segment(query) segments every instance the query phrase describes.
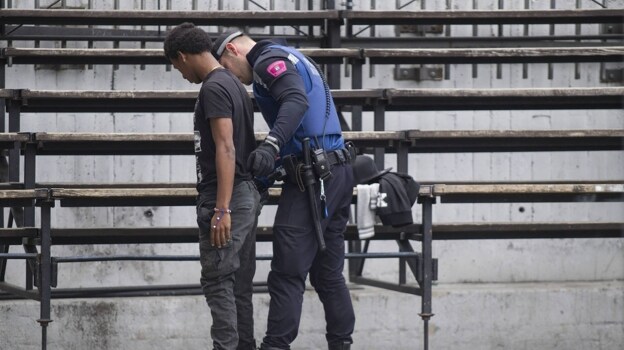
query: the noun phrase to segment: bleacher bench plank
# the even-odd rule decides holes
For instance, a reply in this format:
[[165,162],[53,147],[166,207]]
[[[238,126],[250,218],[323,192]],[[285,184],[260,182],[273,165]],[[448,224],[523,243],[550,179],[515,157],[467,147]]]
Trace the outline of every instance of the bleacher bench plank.
[[[605,183],[601,184],[508,184],[448,185],[444,184],[424,185],[420,187],[420,197],[439,197],[444,202],[460,203],[499,202],[589,202],[612,201],[624,201],[624,184]],[[60,205],[95,206],[115,206],[138,205],[146,206],[151,205],[195,205],[196,189],[186,188],[101,188],[51,189],[51,198],[62,200]],[[269,188],[269,194],[271,198],[276,199],[281,195],[281,188]],[[357,194],[354,188],[354,196]]]
[[6,189],[4,190],[0,190],[0,205],[9,207],[14,206],[29,206],[33,205],[35,200],[46,199],[48,198],[48,189]]
[[421,186],[421,195],[428,192],[433,196],[440,197],[442,203],[475,203],[484,202],[488,203],[507,202],[595,202],[624,201],[624,184],[618,184],[515,184],[511,185],[503,184],[457,185],[436,184],[431,186]]
[[407,131],[407,138],[411,141],[410,152],[417,153],[446,152],[490,152],[494,150],[502,152],[511,152],[518,151],[525,152],[595,150],[622,150],[624,146],[624,130],[613,130],[608,130],[482,130],[460,131],[427,131],[413,130]]
[[369,58],[370,64],[463,64],[486,63],[534,63],[577,62],[604,62],[608,61],[617,62],[624,60],[624,47],[583,47],[529,48],[481,48],[457,49],[363,49],[363,56]]
[[[365,149],[376,147],[382,147],[389,151],[395,151],[401,144],[413,153],[431,153],[498,152],[518,152],[595,150],[606,151],[621,150],[624,142],[624,130],[505,130],[433,131],[407,130],[409,131],[378,131],[344,132],[343,136],[346,141],[352,141],[358,148]],[[155,154],[174,155],[193,155],[193,135],[189,133],[33,133],[32,142],[36,143],[38,155],[151,155]],[[265,139],[266,132],[256,132],[255,136],[257,143]]]
[[[526,223],[446,223],[433,225],[433,240],[506,239],[580,238],[611,238],[624,237],[624,223],[618,222],[599,222],[595,223],[581,222],[559,223],[536,222]],[[52,241],[54,245],[117,244],[198,243],[198,227],[90,227],[88,228],[51,228]],[[389,226],[375,225],[375,235],[370,240],[397,240],[402,239],[421,240],[422,227],[419,223],[397,228]],[[20,229],[0,229],[0,244],[22,245],[22,238],[37,239],[40,233],[37,228],[22,228]],[[257,228],[256,241],[261,242],[271,242],[273,238],[273,228],[269,226],[262,226]],[[348,225],[345,232],[345,240],[359,240],[357,229],[356,225]]]
[[0,14],[0,21],[6,24],[95,25],[177,25],[183,22],[192,22],[197,25],[247,26],[304,25],[323,25],[326,20],[340,21],[339,11],[335,10],[295,11],[185,11],[163,10],[110,10],[36,9],[1,9]]
[[622,109],[624,105],[624,87],[608,87],[606,88],[542,88],[490,89],[386,89],[384,93],[388,103],[387,110],[401,110],[405,111],[416,110],[528,110],[551,109]]
[[[162,49],[107,49],[93,48],[89,49],[53,48],[18,48],[11,47],[1,49],[0,58],[6,60],[10,64],[161,64],[161,65],[170,63],[165,57]],[[344,59],[353,58],[358,59],[362,58],[361,50],[357,49],[341,48],[302,48],[298,50],[320,63],[340,63]]]
[[624,19],[624,9],[578,9],[576,10],[492,10],[448,11],[409,11],[403,10],[381,11],[343,11],[342,16],[351,24],[381,24],[385,25],[408,24],[414,25],[419,24],[547,24],[570,23],[621,23]]
[[[335,103],[340,106],[361,106],[366,110],[372,110],[379,105],[383,105],[386,110],[413,111],[456,110],[513,110],[558,109],[622,109],[624,105],[624,87],[603,87],[599,88],[576,88],[468,89],[349,89],[332,90]],[[0,90],[0,96],[22,102],[21,110],[27,112],[192,112],[198,91],[167,91],[163,90],[141,91],[88,91],[66,90]]]
[[2,9],[0,13],[0,20],[7,24],[98,25],[176,25],[185,21],[193,22],[198,25],[308,25],[313,24],[322,25],[325,20],[348,20],[350,24],[527,24],[586,23],[621,23],[624,16],[624,10],[618,9],[539,10],[495,10],[449,11],[408,11],[404,10],[384,11],[323,10],[311,11],[191,11],[155,10],[79,10],[57,9],[52,10],[42,9]]
[[[538,63],[571,62],[620,62],[624,60],[624,47],[619,46],[611,47],[556,47],[534,48],[481,48],[459,49],[369,49],[341,48],[336,49],[322,48],[303,48],[298,50],[321,63],[339,63],[346,59],[363,59],[368,58],[371,64],[437,64],[448,63],[463,64],[486,63]],[[0,53],[0,58],[11,64],[169,64],[161,49],[84,49],[18,48],[10,47],[2,49]]]
[[582,222],[561,223],[543,222],[532,222],[530,223],[472,223],[434,224],[432,239],[437,240],[493,239],[518,239],[553,238],[557,239],[562,238],[611,238],[624,237],[624,223],[618,222],[598,222],[594,223]]
[[11,133],[5,132],[0,134],[0,150],[5,149],[9,149],[14,147],[16,142],[23,143],[29,141],[30,137],[28,133]]
[[[34,133],[32,139],[37,144],[37,155],[105,155],[109,154],[144,155],[164,154],[171,155],[188,155],[193,154],[193,133]],[[406,131],[366,131],[364,132],[344,132],[343,136],[345,140],[354,142],[357,147],[367,148],[374,147],[382,147],[392,150],[400,143],[406,141]],[[266,138],[266,132],[256,132],[255,137],[258,143]]]
[[[433,224],[433,240],[514,239],[613,238],[624,237],[624,223],[618,222],[598,222],[594,223],[582,222],[557,223],[547,222],[514,223],[455,223]],[[51,233],[53,245],[115,244],[148,244],[171,243],[196,243],[198,239],[198,227],[99,227],[95,228],[52,228]],[[422,227],[419,223],[397,228],[389,226],[375,225],[375,235],[370,240],[397,240],[402,239],[421,240]],[[33,227],[23,229],[0,229],[0,243],[15,245],[21,244],[21,237],[34,239],[38,237],[38,230]],[[273,227],[262,226],[257,228],[256,241],[261,242],[271,242],[273,238]],[[345,232],[345,240],[359,240],[357,229],[356,225],[348,225]]]

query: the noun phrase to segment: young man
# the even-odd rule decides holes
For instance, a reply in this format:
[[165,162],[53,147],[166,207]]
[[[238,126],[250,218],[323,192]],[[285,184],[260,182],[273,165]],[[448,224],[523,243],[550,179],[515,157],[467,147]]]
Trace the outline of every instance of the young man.
[[253,123],[253,105],[245,89],[235,76],[221,66],[211,53],[212,42],[207,33],[190,23],[184,23],[169,31],[164,43],[165,55],[186,80],[202,85],[196,102],[194,116],[194,137],[197,177],[197,220],[199,228],[201,271],[201,284],[214,321],[211,330],[214,349],[241,350],[255,349],[253,329],[252,281],[255,271],[255,237],[259,200],[259,195],[252,182],[252,176],[246,166],[246,161],[255,147]]
[[[350,349],[355,318],[351,300],[343,275],[344,259],[344,233],[348,219],[353,187],[353,175],[349,160],[351,156],[344,143],[336,110],[328,87],[314,63],[296,50],[267,41],[256,42],[240,32],[229,32],[220,36],[214,44],[212,52],[222,65],[230,70],[245,84],[253,84],[255,98],[270,129],[267,137],[250,156],[247,163],[254,176],[265,176],[272,173],[278,155],[288,174],[283,187],[274,224],[273,258],[268,283],[271,298],[266,335],[261,350],[289,349],[298,332],[306,276],[310,273],[310,280],[324,306],[326,325],[326,338],[330,350]],[[302,141],[310,137],[312,147],[321,158],[327,159],[327,168],[317,169],[313,193],[315,204],[322,214],[315,217],[307,191],[303,191],[302,183],[306,181],[298,171],[302,168],[303,150]],[[326,246],[326,252],[320,252],[314,224],[319,221]],[[318,173],[328,168],[332,176]]]

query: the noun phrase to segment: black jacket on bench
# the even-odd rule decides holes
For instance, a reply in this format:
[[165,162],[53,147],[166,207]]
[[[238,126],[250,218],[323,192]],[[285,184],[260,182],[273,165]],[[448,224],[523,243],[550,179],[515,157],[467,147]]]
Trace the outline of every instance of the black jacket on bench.
[[386,199],[387,207],[378,208],[377,213],[382,221],[383,225],[390,225],[394,227],[404,226],[413,223],[412,212],[411,208],[415,202],[419,191],[419,185],[409,174],[390,172],[383,175],[379,178],[380,192],[387,195]]

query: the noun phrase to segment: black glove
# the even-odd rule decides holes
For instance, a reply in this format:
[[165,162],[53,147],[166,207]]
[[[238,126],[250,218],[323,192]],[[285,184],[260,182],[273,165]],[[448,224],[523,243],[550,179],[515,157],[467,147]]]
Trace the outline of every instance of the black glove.
[[247,161],[247,167],[250,172],[255,176],[267,176],[271,174],[274,170],[275,162],[278,152],[276,148],[271,144],[265,141],[258,146],[255,150],[251,152]]

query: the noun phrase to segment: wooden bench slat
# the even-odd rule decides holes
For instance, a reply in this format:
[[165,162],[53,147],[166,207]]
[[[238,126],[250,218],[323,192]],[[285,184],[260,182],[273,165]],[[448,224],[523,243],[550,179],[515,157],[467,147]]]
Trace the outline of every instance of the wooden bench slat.
[[47,198],[47,190],[33,189],[18,189],[16,190],[0,190],[0,199],[43,199]]
[[[34,133],[32,138],[36,145],[38,155],[153,155],[157,154],[164,155],[193,155],[193,133],[65,133],[52,132],[50,133]],[[366,131],[364,132],[345,132],[343,135],[346,141],[353,141],[359,148],[381,147],[393,152],[400,142],[406,141],[405,131]],[[255,137],[257,142],[264,140],[267,132],[256,132]]]
[[[449,153],[484,152],[528,152],[594,150],[610,151],[621,150],[624,143],[624,130],[457,130],[426,131],[416,130],[406,131],[364,131],[343,133],[345,140],[354,142],[357,147],[364,149],[375,147],[385,148],[389,152],[394,152],[400,146],[406,147],[411,153]],[[193,153],[192,144],[193,137],[191,133],[67,133],[33,133],[32,140],[37,143],[37,155],[151,155],[155,154],[168,155],[189,155]],[[266,137],[266,132],[256,132],[255,137],[259,143]]]
[[437,184],[430,186],[421,186],[421,195],[427,194],[439,197],[442,203],[468,203],[537,202],[620,202],[624,201],[624,184],[599,184],[516,184],[512,185],[498,184],[466,185],[451,185]]
[[389,104],[386,110],[398,110],[402,111],[419,110],[533,110],[556,109],[624,109],[624,87],[609,87],[607,88],[544,88],[496,89],[385,89],[385,96]]
[[[484,223],[445,223],[433,225],[433,240],[497,239],[575,238],[611,238],[624,236],[624,222],[598,222],[594,223],[580,222],[558,223],[547,222],[513,223],[486,222]],[[193,243],[198,242],[198,227],[139,227],[107,228],[53,228],[51,232],[53,245],[90,244]],[[414,224],[399,228],[379,225],[375,225],[375,234],[370,240],[393,240],[404,239],[419,240],[422,229],[421,224]],[[256,241],[261,242],[272,242],[273,228],[269,226],[259,226],[256,232]],[[359,240],[357,229],[356,225],[348,225],[345,234],[345,240]]]
[[585,87],[573,87],[571,88],[501,88],[482,89],[478,88],[462,89],[451,89],[447,88],[437,89],[385,89],[385,96],[390,99],[424,97],[484,97],[489,98],[496,97],[546,97],[548,98],[560,96],[573,97],[580,97],[587,96],[594,97],[598,95],[624,97],[624,87],[587,88]]
[[[368,49],[346,48],[304,48],[298,49],[303,53],[323,63],[330,59],[337,63],[341,63],[343,59],[360,59],[369,58],[370,64],[434,64],[514,63],[545,63],[568,62],[621,62],[624,58],[624,46],[612,46],[610,47],[545,47],[513,48],[455,48],[451,49],[429,48],[407,49]],[[10,59],[11,64],[166,64],[170,62],[164,57],[162,49],[110,49],[20,48],[9,47],[2,50],[1,58]]]
[[588,130],[583,130],[434,130],[430,131],[418,130],[411,130],[407,131],[407,138],[416,140],[434,138],[434,139],[443,138],[480,138],[484,137],[493,138],[524,138],[529,137],[552,138],[559,138],[563,137],[570,138],[601,137],[624,137],[624,129],[620,130],[606,129]]
[[[332,90],[334,101],[338,106],[361,106],[365,110],[374,110],[379,104],[389,111],[479,110],[589,109],[622,109],[624,105],[624,87],[602,87],[600,88],[565,88],[481,89],[396,89]],[[0,90],[0,96],[10,99],[22,101],[21,111],[28,112],[161,112],[192,112],[198,91],[170,91],[166,90],[142,91],[92,91],[56,90]]]
[[[624,201],[624,183],[582,184],[494,184],[452,185],[438,184],[421,186],[419,196],[424,197],[440,197],[443,202],[461,203],[496,202],[521,202],[525,201],[544,202]],[[161,205],[165,206],[174,205],[194,205],[197,193],[194,188],[52,188],[50,197],[72,206],[96,206]],[[46,193],[44,190],[0,190],[0,198],[22,198],[17,196],[26,191]],[[269,188],[269,195],[274,201],[281,195],[281,188]],[[354,187],[354,196],[358,195]]]
[[567,23],[621,23],[624,18],[624,9],[577,9],[575,10],[492,10],[448,11],[411,11],[401,10],[379,11],[343,11],[342,15],[351,24],[384,24],[388,25],[399,24],[517,24],[544,24]]
[[[65,188],[69,189],[92,188],[195,188],[196,183],[192,182],[133,182],[97,183],[53,182],[41,182],[35,184],[35,188]],[[437,183],[448,185],[474,185],[495,184],[514,185],[518,184],[529,185],[558,184],[620,184],[624,183],[624,179],[619,180],[542,180],[520,181],[447,181],[417,180],[422,185],[433,185]],[[0,183],[0,189],[6,188],[2,185],[9,187],[19,185],[20,184],[14,184]]]
[[624,17],[624,12],[620,9],[537,10],[483,10],[461,11],[408,11],[404,10],[384,11],[346,11],[328,10],[306,11],[203,11],[143,10],[77,10],[57,9],[53,10],[39,9],[34,10],[16,9],[2,9],[0,13],[0,18],[7,24],[56,24],[69,25],[73,24],[110,25],[176,25],[184,21],[191,21],[198,25],[223,25],[230,26],[238,24],[243,25],[286,25],[323,24],[323,20],[335,20],[346,19],[352,24],[543,24],[566,23],[620,23]]
[[82,24],[95,25],[177,25],[183,22],[192,22],[197,25],[219,25],[232,26],[237,24],[246,25],[323,25],[325,20],[339,20],[339,10],[289,11],[186,11],[164,10],[110,10],[38,9],[1,9],[0,18],[5,24],[39,24],[62,25]]
[[520,193],[525,194],[529,193],[544,194],[555,194],[562,193],[585,194],[616,193],[624,194],[624,184],[575,184],[571,185],[565,184],[552,184],[524,185],[520,184],[508,185],[501,184],[493,185],[484,184],[478,185],[453,185],[437,184],[432,186],[434,195],[465,194],[516,194]]

